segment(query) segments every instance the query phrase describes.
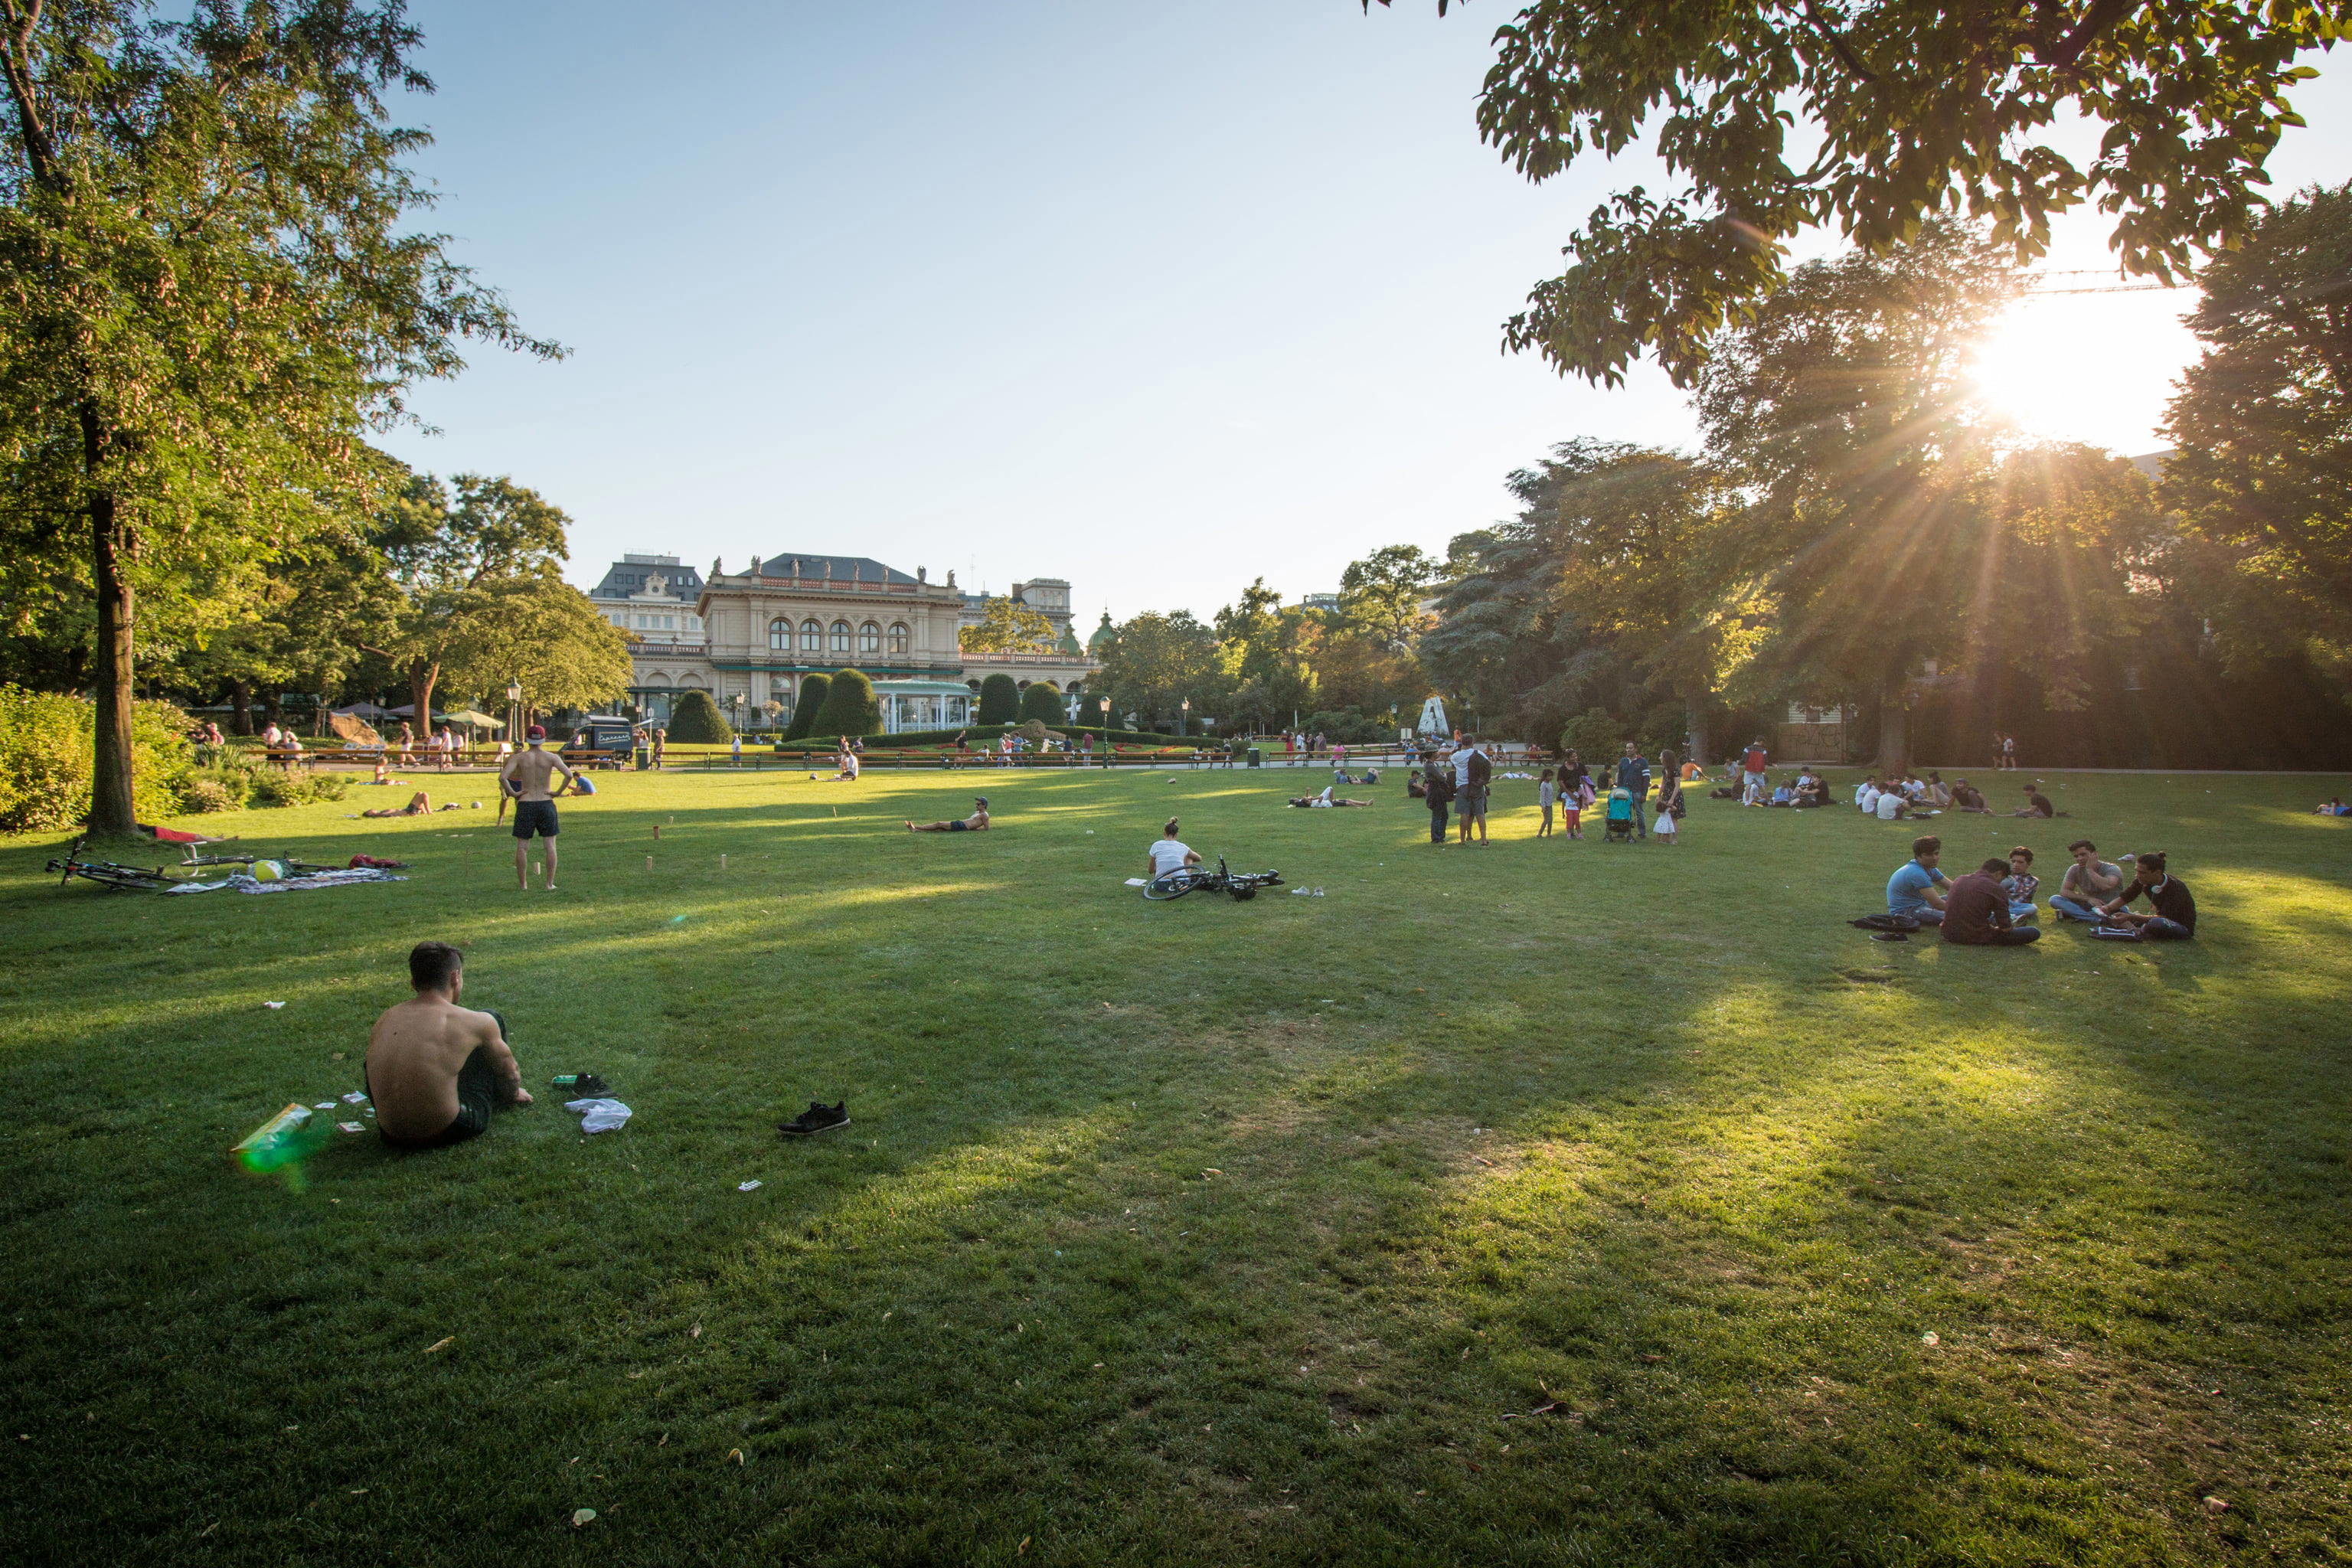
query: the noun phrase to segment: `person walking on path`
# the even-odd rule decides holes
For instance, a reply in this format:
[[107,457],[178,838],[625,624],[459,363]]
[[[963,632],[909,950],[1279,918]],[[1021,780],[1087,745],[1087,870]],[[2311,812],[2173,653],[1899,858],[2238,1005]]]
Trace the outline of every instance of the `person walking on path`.
[[653,770],[659,771],[664,768],[667,734],[666,728],[656,726],[651,732],[651,759]]
[[[556,891],[558,861],[557,837],[560,830],[555,798],[570,790],[577,780],[576,773],[559,756],[543,750],[546,732],[542,726],[532,725],[526,731],[527,749],[509,757],[499,773],[502,793],[511,795],[517,804],[514,827],[516,868],[520,889],[529,892],[529,840],[536,835],[545,839],[545,891]],[[550,789],[550,781],[561,774],[562,782]]]

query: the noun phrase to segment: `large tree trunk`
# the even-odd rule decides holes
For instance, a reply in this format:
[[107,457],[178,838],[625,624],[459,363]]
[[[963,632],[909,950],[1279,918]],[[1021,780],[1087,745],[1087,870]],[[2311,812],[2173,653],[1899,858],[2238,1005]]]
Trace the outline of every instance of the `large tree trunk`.
[[438,663],[418,660],[412,663],[410,669],[410,690],[413,711],[411,722],[413,731],[420,740],[431,732],[430,709],[438,674]]
[[1878,754],[1874,766],[1881,771],[1907,771],[1909,764],[1908,713],[1904,705],[1902,682],[1895,681],[1882,686],[1879,698],[1879,727]]
[[251,711],[252,689],[250,681],[243,679],[235,679],[230,683],[231,732],[242,736],[249,736],[255,733]]
[[[93,689],[95,711],[94,759],[89,827],[92,834],[129,836],[135,831],[132,742],[134,595],[123,574],[128,542],[114,495],[101,491],[89,501],[97,617]],[[91,421],[85,420],[86,441],[94,468],[98,444]]]
[[1685,760],[1697,763],[1703,767],[1712,767],[1714,761],[1707,724],[1707,710],[1711,696],[1706,693],[1684,693],[1687,714],[1686,722],[1689,754]]

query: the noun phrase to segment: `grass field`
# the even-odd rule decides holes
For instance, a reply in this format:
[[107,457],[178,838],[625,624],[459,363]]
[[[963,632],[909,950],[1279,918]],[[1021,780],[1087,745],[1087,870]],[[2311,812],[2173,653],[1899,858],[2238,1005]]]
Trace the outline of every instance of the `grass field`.
[[[1286,811],[1305,772],[1119,774],[627,775],[566,812],[562,892],[520,896],[488,811],[384,824],[345,820],[369,800],[205,820],[308,858],[388,853],[414,862],[407,882],[261,898],[113,897],[39,876],[53,839],[0,847],[0,1556],[19,1563],[2117,1563],[2341,1560],[2352,1551],[2352,1182],[2346,1115],[2352,1054],[2352,825],[2301,815],[2340,780],[2048,775],[2068,821],[1942,820],[1950,867],[2025,842],[2054,877],[2069,838],[2168,851],[2204,917],[2196,944],[2132,949],[2060,931],[2023,952],[1873,944],[1843,921],[1874,907],[1914,827],[1696,800],[1680,847],[1532,841],[1531,784],[1500,784],[1495,847],[1436,851],[1393,777],[1370,812]],[[538,1103],[467,1147],[408,1156],[346,1137],[313,1161],[305,1194],[232,1168],[226,1148],[281,1104],[353,1088],[369,1021],[404,993],[404,951],[427,936],[467,948],[467,1003],[503,1010]],[[1171,809],[1195,847],[1328,893],[1147,905],[1123,882]],[[625,1131],[583,1140],[545,1079],[587,1067],[636,1110]],[[813,1145],[784,1146],[770,1129],[816,1098],[847,1100],[856,1124]],[[900,819],[957,815],[976,788],[994,800],[997,832],[909,837]]]

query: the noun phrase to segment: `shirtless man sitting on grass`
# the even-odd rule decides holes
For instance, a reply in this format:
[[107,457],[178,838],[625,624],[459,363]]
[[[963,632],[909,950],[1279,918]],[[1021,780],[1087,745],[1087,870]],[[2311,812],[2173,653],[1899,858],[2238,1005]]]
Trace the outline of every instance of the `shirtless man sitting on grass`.
[[983,797],[975,797],[975,813],[964,819],[941,821],[920,825],[908,821],[905,824],[909,832],[947,832],[988,830],[991,825],[987,800]]
[[365,1059],[363,1082],[375,1110],[378,1132],[386,1143],[400,1148],[429,1148],[464,1142],[487,1131],[496,1105],[530,1105],[499,1014],[466,1009],[457,1004],[463,988],[462,956],[446,942],[419,942],[408,957],[414,998],[385,1010],[373,1028]]
[[[509,757],[500,772],[501,790],[515,798],[515,862],[520,889],[529,891],[529,840],[536,834],[545,838],[545,889],[556,891],[559,823],[554,799],[572,787],[577,776],[563,758],[542,750],[546,733],[542,726],[533,725],[526,731],[527,749]],[[560,773],[563,782],[551,791],[548,782]]]

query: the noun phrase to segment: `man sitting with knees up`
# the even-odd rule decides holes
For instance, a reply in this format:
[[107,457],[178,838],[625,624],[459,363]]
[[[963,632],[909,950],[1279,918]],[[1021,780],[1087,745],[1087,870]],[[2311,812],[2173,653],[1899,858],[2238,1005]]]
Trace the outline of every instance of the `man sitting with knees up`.
[[2011,870],[2008,861],[1989,858],[1975,870],[1951,881],[1940,924],[1943,942],[1967,945],[2021,946],[2040,939],[2039,928],[2013,926],[2010,899],[2000,881]]
[[[2193,940],[2197,920],[2196,904],[2185,884],[2167,873],[2165,854],[2159,852],[2141,853],[2135,861],[2136,880],[2117,897],[2100,907],[2099,912],[2106,922],[2091,933],[2096,937],[2146,942]],[[2126,906],[2145,896],[2152,913],[2144,915],[2130,911]]]
[[464,1142],[487,1131],[496,1105],[529,1105],[533,1098],[521,1088],[519,1068],[508,1046],[503,1020],[495,1013],[468,1010],[457,1005],[463,985],[462,955],[446,942],[420,942],[408,956],[414,997],[383,1012],[372,1030],[362,1080],[375,1109],[378,1131],[386,1143],[402,1148],[427,1148]]

